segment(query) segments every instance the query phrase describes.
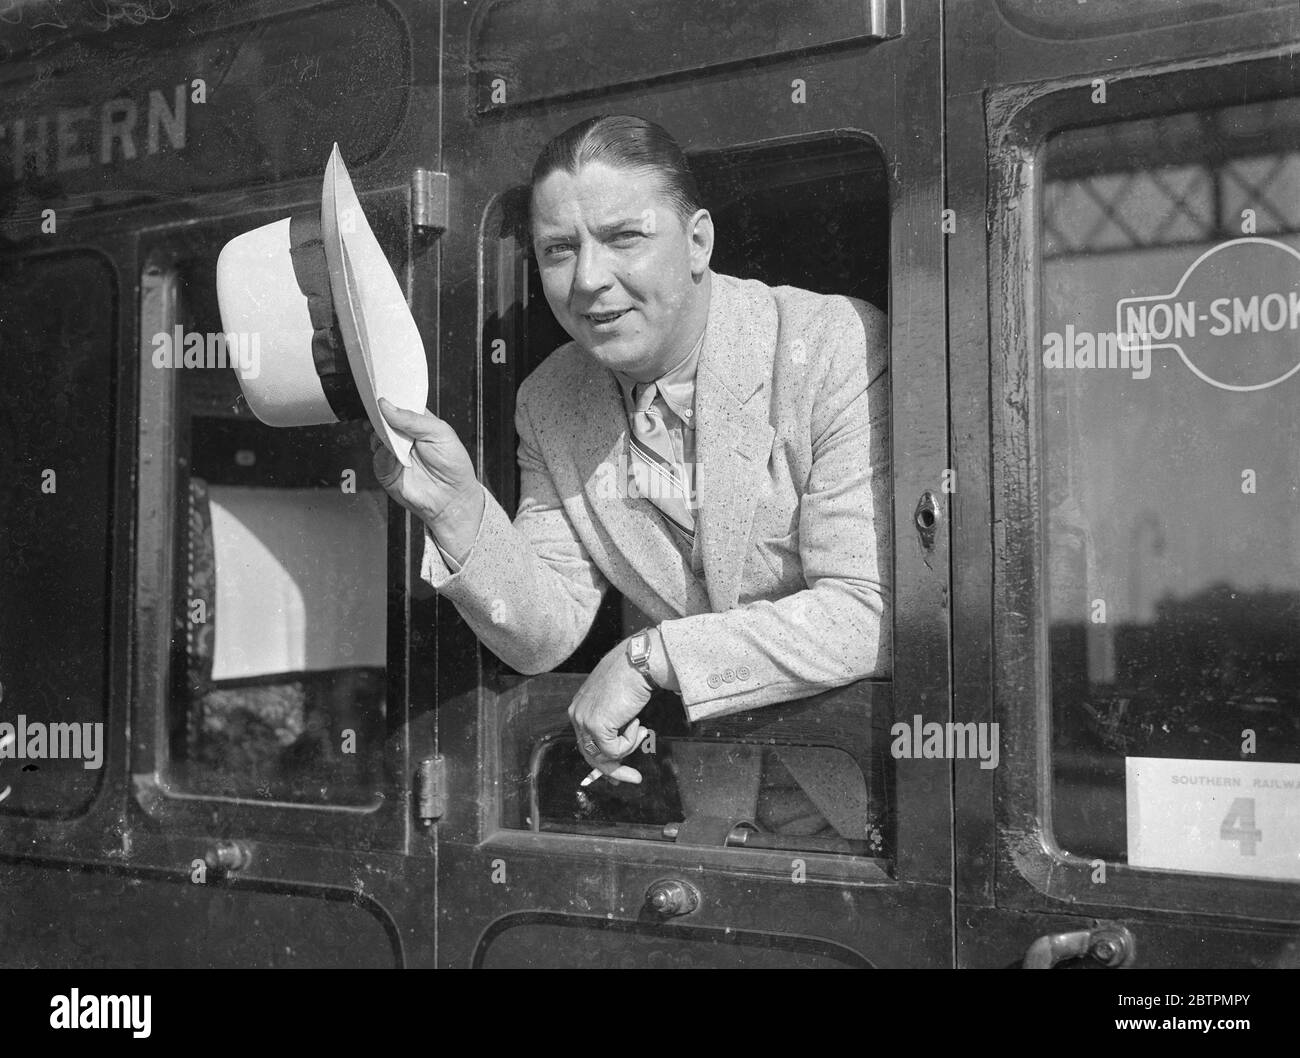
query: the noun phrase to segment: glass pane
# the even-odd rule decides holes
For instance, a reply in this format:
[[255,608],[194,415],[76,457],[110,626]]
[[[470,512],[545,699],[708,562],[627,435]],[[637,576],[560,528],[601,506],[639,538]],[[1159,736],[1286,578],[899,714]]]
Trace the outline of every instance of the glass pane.
[[693,725],[686,722],[679,698],[656,691],[640,718],[655,735],[625,761],[643,776],[640,784],[597,782],[581,785],[589,771],[576,746],[566,709],[584,681],[578,673],[537,676],[502,697],[499,710],[504,788],[503,824],[513,828],[702,845],[833,853],[888,857],[892,820],[888,790],[893,766],[888,735],[893,704],[888,683],[868,680],[839,691]]
[[[1146,758],[1178,759],[1197,783],[1199,761],[1232,762],[1228,771],[1249,787],[1257,776],[1290,774],[1251,768],[1300,762],[1300,423],[1296,414],[1300,360],[1300,102],[1284,100],[1066,132],[1047,144],[1043,213],[1041,397],[1054,764],[1054,828],[1058,843],[1073,853],[1124,860],[1135,840],[1173,842],[1179,811],[1215,813],[1212,783],[1179,802],[1147,799],[1139,814],[1125,766]],[[1223,864],[1207,851],[1205,871],[1252,874],[1253,861]],[[1217,834],[1220,818],[1201,820]]]
[[[498,721],[504,785],[503,826],[681,843],[889,856],[889,686],[884,682],[857,685],[839,697],[828,695],[724,719],[724,724],[687,725],[679,698],[667,693],[654,696],[640,719],[655,732],[654,752],[637,752],[627,761],[643,774],[642,784],[580,783],[588,771],[574,744],[566,710],[587,674],[618,640],[653,622],[610,588],[585,643],[550,674],[534,678],[502,698]],[[793,149],[727,152],[692,159],[702,198],[714,218],[717,238],[712,266],[716,272],[823,292],[848,294],[886,308],[888,281],[888,199],[885,172],[877,151],[857,141],[830,140]],[[498,342],[522,355],[507,359],[515,373],[493,372],[485,396],[487,479],[509,483],[501,502],[512,510],[517,496],[516,438],[512,426],[516,386],[553,350],[569,339],[551,316],[523,229],[526,188],[499,199],[486,225],[492,251],[485,254],[485,349]]]
[[89,254],[71,254],[6,262],[0,272],[0,359],[5,381],[0,393],[0,669],[0,794],[7,789],[0,811],[65,816],[85,809],[102,773],[109,665],[108,613],[112,572],[111,529],[116,353],[114,270],[105,260]]
[[882,805],[871,801],[861,766],[844,750],[822,746],[767,746],[750,742],[657,737],[653,753],[639,751],[627,760],[642,773],[641,785],[596,782],[582,788],[580,781],[589,771],[570,735],[541,746],[532,775],[534,814],[528,818],[533,829],[615,835],[725,846],[868,854],[882,851]]
[[[368,436],[362,423],[280,429],[263,426],[246,408],[233,370],[216,366],[175,371],[178,442],[176,484],[178,505],[171,725],[171,782],[187,792],[232,797],[364,805],[376,802],[381,779],[385,730],[387,619],[387,498],[373,476]],[[211,262],[194,264],[182,273],[182,331],[203,334],[220,330]]]

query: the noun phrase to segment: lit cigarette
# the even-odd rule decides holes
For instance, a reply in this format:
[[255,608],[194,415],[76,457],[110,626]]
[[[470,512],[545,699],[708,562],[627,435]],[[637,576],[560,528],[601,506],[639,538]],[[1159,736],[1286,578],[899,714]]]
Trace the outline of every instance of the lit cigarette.
[[580,787],[584,788],[588,786],[597,779],[601,777],[604,773],[599,769],[593,769],[580,783]]

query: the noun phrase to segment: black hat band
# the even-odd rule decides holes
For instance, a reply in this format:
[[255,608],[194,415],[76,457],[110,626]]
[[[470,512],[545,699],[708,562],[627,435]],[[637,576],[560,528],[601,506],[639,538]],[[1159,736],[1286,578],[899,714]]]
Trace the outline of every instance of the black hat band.
[[318,213],[292,216],[290,223],[290,254],[295,276],[300,290],[307,300],[310,319],[313,327],[312,352],[315,369],[326,399],[332,411],[341,422],[368,418],[356,386],[334,310],[329,271]]

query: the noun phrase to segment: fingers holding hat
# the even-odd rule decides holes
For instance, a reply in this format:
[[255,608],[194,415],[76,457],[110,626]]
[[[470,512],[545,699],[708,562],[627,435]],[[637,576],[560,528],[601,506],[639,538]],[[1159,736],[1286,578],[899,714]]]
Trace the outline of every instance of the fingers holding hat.
[[385,398],[381,397],[378,402],[380,410],[390,426],[415,440],[429,439],[434,440],[441,436],[443,429],[451,429],[445,422],[426,410],[414,411],[397,407]]
[[404,467],[384,448],[375,451],[375,470],[384,486],[396,500],[425,519],[441,519],[446,512],[464,511],[481,512],[481,489],[472,460],[456,432],[448,423],[427,411],[413,411],[399,408],[381,397],[378,406],[389,426],[414,441],[412,466]]
[[417,412],[397,407],[382,397],[379,402],[380,410],[391,427],[415,441],[419,461],[427,472],[435,479],[454,489],[477,489],[477,477],[468,453],[453,427],[427,410]]
[[[372,467],[377,480],[384,489],[393,492],[400,480],[404,469],[402,464],[377,435],[372,435],[370,443],[372,454]],[[394,498],[403,503],[403,496],[394,492]]]

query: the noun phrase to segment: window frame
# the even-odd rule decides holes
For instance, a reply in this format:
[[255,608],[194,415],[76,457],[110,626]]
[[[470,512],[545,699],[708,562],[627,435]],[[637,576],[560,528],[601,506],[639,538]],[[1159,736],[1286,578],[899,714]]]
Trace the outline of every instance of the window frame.
[[[162,227],[142,234],[138,248],[140,298],[135,318],[138,324],[139,406],[135,468],[137,483],[131,765],[134,799],[142,810],[161,824],[204,833],[216,825],[235,836],[249,835],[343,848],[405,849],[409,834],[406,776],[410,775],[407,730],[408,665],[407,520],[390,500],[388,522],[387,681],[382,762],[372,806],[271,800],[190,792],[175,785],[169,771],[173,619],[176,567],[175,543],[179,527],[176,475],[176,373],[151,368],[152,335],[180,324],[180,264],[196,252],[217,254],[227,238],[284,216],[319,208],[319,197],[243,213],[205,218],[205,224]],[[405,195],[381,191],[360,196],[371,218],[382,212],[405,232],[404,256],[410,261],[408,204]]]
[[[1092,80],[1087,78],[999,88],[985,96],[989,131],[988,208],[991,224],[988,246],[988,281],[991,388],[993,596],[993,696],[1004,734],[1002,762],[993,782],[998,851],[995,891],[999,905],[1025,909],[1109,913],[1118,908],[1160,910],[1236,919],[1300,922],[1300,879],[1292,881],[1140,868],[1067,853],[1056,843],[1052,827],[1053,792],[1046,522],[1040,504],[1043,468],[1038,365],[1042,271],[1041,218],[1045,146],[1050,136],[1069,129],[1297,96],[1300,86],[1289,49],[1275,49],[1208,68],[1157,67],[1107,79],[1108,105],[1091,104]],[[1092,882],[1096,863],[1105,862],[1105,884]],[[1232,911],[1224,911],[1224,886],[1233,887]]]
[[[898,885],[907,879],[899,874],[897,851],[884,856],[731,846],[713,847],[647,839],[519,829],[504,824],[506,800],[502,784],[513,780],[500,752],[511,706],[530,681],[551,678],[580,684],[583,673],[559,671],[532,677],[519,676],[483,648],[483,683],[486,690],[479,720],[483,758],[480,765],[479,830],[487,853],[521,852],[659,866],[684,870],[707,868],[789,880],[792,861],[801,860],[813,877],[853,884]],[[514,366],[520,359],[510,347],[524,328],[497,316],[503,279],[527,277],[527,243],[520,239],[521,256],[510,260],[506,238],[495,233],[507,231],[520,186],[491,196],[480,218],[478,233],[478,327],[484,364],[488,361],[494,340],[505,337],[510,373],[485,371],[480,377],[478,443],[484,480],[490,482],[507,512],[517,505],[516,435],[513,428],[513,412],[519,381]],[[885,292],[892,292],[897,249],[892,210],[900,190],[885,168],[886,153],[876,137],[853,131],[841,130],[753,143],[738,143],[719,149],[688,154],[691,164],[713,167],[725,158],[738,168],[749,164],[762,178],[757,190],[786,185],[771,178],[774,165],[824,144],[817,178],[860,172],[844,161],[855,150],[872,151],[882,168],[891,228],[880,244],[890,259]],[[854,690],[884,704],[886,717],[873,717],[872,725],[887,733],[894,709],[893,678],[883,680],[867,678],[828,695]],[[889,848],[896,848],[900,831],[899,790],[892,767],[884,779]],[[737,730],[716,720],[703,725],[710,736],[741,740]],[[543,294],[540,289],[521,285],[519,305]],[[826,743],[858,760],[852,748],[836,743]],[[760,713],[775,718],[780,706],[767,706]],[[891,501],[897,494],[897,476],[891,476]],[[772,742],[770,730],[753,738]],[[884,743],[874,748],[874,757],[887,750]],[[895,435],[891,392],[891,442]]]

